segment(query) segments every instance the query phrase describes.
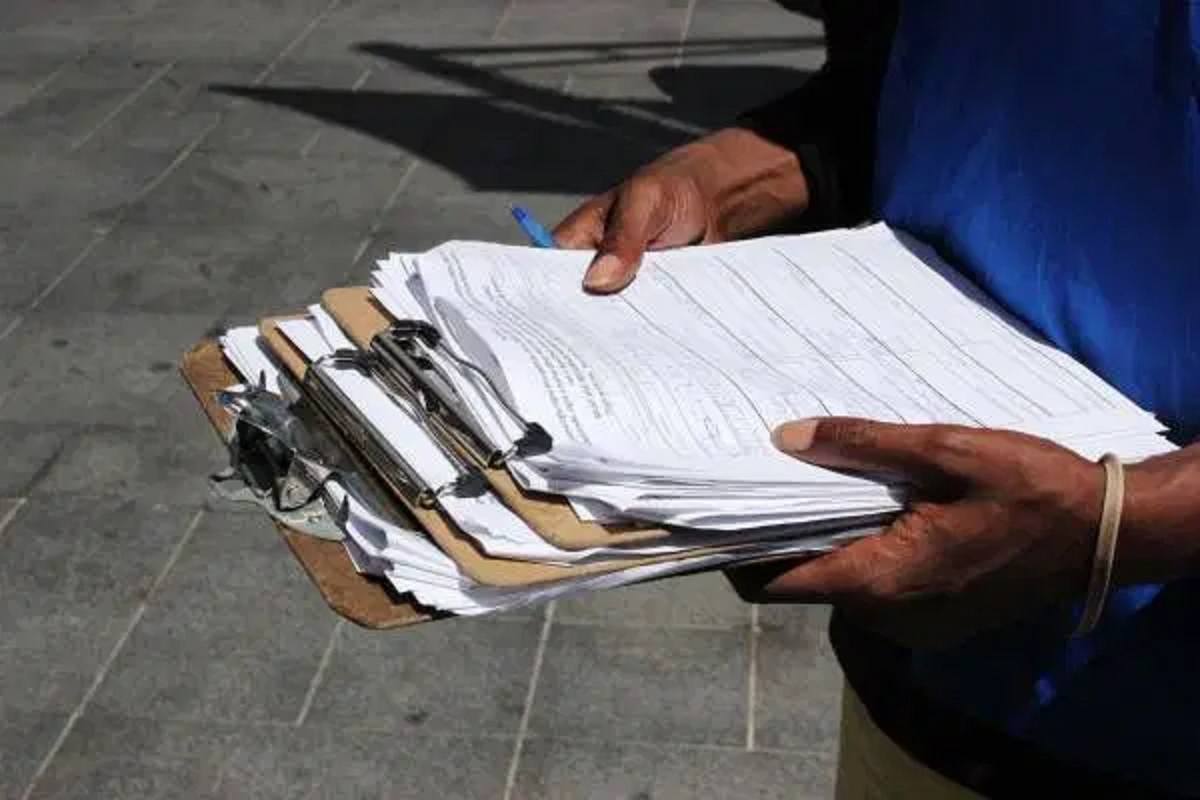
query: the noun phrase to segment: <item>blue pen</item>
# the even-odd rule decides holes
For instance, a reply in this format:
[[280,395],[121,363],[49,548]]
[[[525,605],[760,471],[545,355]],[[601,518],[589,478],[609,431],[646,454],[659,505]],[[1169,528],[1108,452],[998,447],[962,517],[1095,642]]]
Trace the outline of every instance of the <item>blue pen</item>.
[[513,217],[534,245],[541,248],[555,248],[556,244],[548,231],[539,223],[533,217],[528,211],[521,207],[513,205],[511,209]]

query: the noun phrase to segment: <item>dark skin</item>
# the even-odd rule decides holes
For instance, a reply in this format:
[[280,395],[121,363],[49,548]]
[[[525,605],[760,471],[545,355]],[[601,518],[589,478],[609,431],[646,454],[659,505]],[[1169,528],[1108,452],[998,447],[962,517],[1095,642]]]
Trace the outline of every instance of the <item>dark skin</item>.
[[[1013,432],[942,425],[898,425],[858,419],[827,418],[782,424],[774,433],[775,445],[793,457],[819,466],[889,473],[913,487],[907,509],[883,532],[816,559],[773,563],[732,570],[727,574],[741,596],[752,602],[835,603],[867,625],[901,643],[921,647],[944,646],[991,627],[1021,619],[1055,601],[1081,598],[1086,589],[1104,493],[1103,467],[1049,441]],[[732,127],[691,143],[644,167],[622,185],[580,206],[554,232],[560,246],[598,250],[585,279],[585,290],[599,293],[618,292],[634,280],[644,251],[753,236],[805,211],[808,190],[796,155],[748,131]],[[1126,467],[1126,495],[1113,577],[1115,585],[1166,581],[1200,572],[1200,445]]]

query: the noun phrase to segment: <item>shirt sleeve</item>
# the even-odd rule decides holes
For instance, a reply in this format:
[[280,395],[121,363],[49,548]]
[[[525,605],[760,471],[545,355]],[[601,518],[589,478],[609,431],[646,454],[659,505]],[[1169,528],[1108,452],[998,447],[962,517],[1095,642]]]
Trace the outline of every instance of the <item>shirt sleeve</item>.
[[805,228],[814,229],[851,225],[865,220],[870,212],[875,140],[876,110],[898,12],[899,0],[827,0],[824,14],[827,56],[825,65],[798,89],[743,115],[738,123],[796,152],[809,187],[810,202],[801,222]]

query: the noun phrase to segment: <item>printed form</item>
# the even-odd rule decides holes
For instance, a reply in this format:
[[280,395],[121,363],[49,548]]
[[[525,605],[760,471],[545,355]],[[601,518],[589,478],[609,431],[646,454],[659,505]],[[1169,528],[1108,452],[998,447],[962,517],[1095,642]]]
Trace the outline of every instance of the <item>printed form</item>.
[[905,242],[887,227],[768,239],[648,254],[636,281],[620,295],[597,298],[578,288],[590,254],[465,243],[442,246],[419,258],[415,290],[435,321],[463,353],[506,387],[521,414],[548,427],[563,460],[575,452],[613,455],[614,463],[635,456],[648,465],[692,471],[743,461],[795,465],[773,449],[768,434],[779,422],[811,416],[847,415],[907,423],[940,422],[1017,429],[1062,440],[1113,429],[1149,435],[1162,429],[1155,420],[1086,370],[1009,319],[925,249]]

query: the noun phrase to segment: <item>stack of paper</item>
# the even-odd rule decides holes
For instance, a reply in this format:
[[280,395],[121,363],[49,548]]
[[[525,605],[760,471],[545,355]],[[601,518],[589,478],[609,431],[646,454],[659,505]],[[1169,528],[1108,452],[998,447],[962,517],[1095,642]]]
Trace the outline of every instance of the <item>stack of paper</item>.
[[[423,605],[459,614],[481,613],[582,591],[791,553],[817,553],[872,531],[903,507],[903,488],[807,465],[776,452],[770,430],[791,419],[838,414],[907,423],[941,422],[1019,430],[1053,439],[1092,459],[1109,450],[1133,460],[1172,449],[1155,418],[1001,311],[926,248],[882,225],[863,229],[699,247],[649,254],[634,284],[617,296],[590,296],[579,287],[591,254],[464,242],[450,243],[421,254],[393,254],[374,274],[373,307],[364,295],[330,292],[304,315],[267,326],[298,352],[290,379],[274,346],[253,328],[231,330],[222,340],[223,351],[246,380],[281,389],[293,379],[318,377],[326,394],[347,407],[399,482],[424,489],[426,504],[406,498],[412,518],[375,507],[335,477],[325,484],[325,500],[340,513],[348,550],[360,570],[381,576]],[[567,516],[539,516],[530,509],[547,498],[565,498]],[[389,364],[421,373],[412,388],[385,370]],[[443,527],[471,540],[465,549]],[[465,490],[467,474],[486,477]]]

